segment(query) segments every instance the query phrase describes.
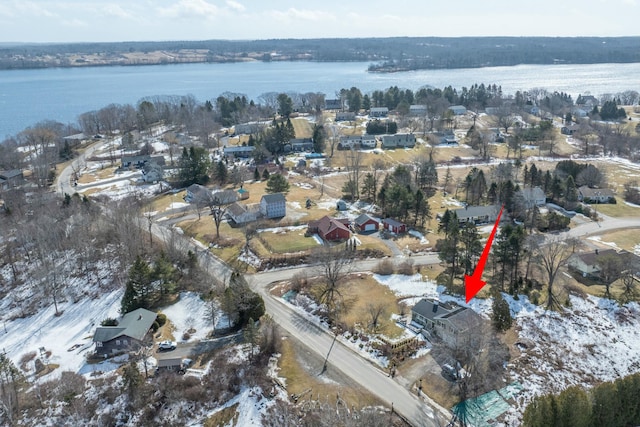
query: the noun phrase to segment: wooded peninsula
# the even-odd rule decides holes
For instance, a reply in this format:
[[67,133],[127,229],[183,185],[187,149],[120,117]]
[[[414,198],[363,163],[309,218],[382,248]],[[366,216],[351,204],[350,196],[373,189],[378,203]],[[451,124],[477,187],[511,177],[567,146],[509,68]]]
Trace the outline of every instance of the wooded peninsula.
[[180,63],[212,63],[254,61],[371,61],[369,72],[393,72],[423,69],[471,68],[528,64],[579,64],[640,62],[640,37],[461,37],[453,38],[431,37],[396,37],[392,38],[356,38],[240,40],[174,41],[53,44],[0,44],[0,69],[17,69],[119,65],[150,65]]

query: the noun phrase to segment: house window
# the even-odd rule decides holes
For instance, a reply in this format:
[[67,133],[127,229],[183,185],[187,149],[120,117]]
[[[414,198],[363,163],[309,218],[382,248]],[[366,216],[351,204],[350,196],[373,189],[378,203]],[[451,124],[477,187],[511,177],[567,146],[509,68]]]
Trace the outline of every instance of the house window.
[[102,347],[103,345],[103,343],[101,342],[96,342],[96,347]]
[[116,340],[116,345],[120,345],[120,343],[121,345],[120,340]]
[[125,339],[124,338],[123,343],[124,345],[128,345],[128,341]]

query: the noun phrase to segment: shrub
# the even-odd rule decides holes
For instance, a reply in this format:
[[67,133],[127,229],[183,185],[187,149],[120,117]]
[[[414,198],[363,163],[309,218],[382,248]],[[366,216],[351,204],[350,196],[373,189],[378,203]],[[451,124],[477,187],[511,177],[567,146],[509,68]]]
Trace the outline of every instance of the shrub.
[[394,273],[395,267],[393,263],[390,259],[382,259],[377,265],[374,269],[374,273],[382,275],[390,275]]
[[409,275],[413,275],[415,270],[414,269],[414,265],[413,260],[409,259],[407,259],[398,265],[397,272],[398,274]]
[[118,320],[114,318],[106,318],[101,322],[101,326],[117,326],[118,324]]
[[167,320],[167,316],[166,315],[162,313],[158,313],[156,318],[156,322],[159,326],[160,327],[164,326]]

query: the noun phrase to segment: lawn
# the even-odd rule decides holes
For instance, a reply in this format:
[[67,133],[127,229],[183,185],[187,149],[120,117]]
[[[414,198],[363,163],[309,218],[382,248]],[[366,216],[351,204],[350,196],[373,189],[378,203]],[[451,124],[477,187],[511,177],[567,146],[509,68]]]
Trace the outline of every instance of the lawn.
[[267,247],[271,248],[272,252],[278,254],[291,253],[305,251],[318,247],[318,243],[313,237],[304,237],[305,229],[295,229],[291,230],[283,230],[275,232],[268,231],[260,232],[259,239],[267,243]]
[[156,212],[161,213],[169,209],[172,203],[184,203],[184,197],[186,192],[184,190],[174,194],[167,194],[154,198],[151,204],[151,209]]
[[[619,248],[624,249],[628,251],[633,252],[636,246],[640,245],[640,234],[637,230],[635,231],[626,229],[604,233],[598,236],[598,241],[606,243],[610,242],[614,243]],[[589,240],[589,244],[593,242],[592,240]]]
[[591,208],[596,210],[598,212],[609,216],[616,217],[636,217],[640,215],[640,208],[627,205],[620,197],[616,197],[617,204],[590,204]]
[[291,120],[291,122],[294,128],[296,138],[311,138],[313,133],[313,129],[311,123],[305,118],[295,118]]

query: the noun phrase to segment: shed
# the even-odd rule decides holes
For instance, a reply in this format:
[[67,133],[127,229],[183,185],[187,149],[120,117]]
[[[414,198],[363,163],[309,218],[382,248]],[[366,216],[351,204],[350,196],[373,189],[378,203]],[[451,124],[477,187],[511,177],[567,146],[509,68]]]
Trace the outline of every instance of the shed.
[[405,233],[407,231],[407,227],[406,224],[391,218],[386,218],[382,220],[383,227],[384,229],[397,234]]
[[362,214],[354,220],[355,227],[361,232],[373,232],[379,230],[379,222],[372,217],[366,214]]

